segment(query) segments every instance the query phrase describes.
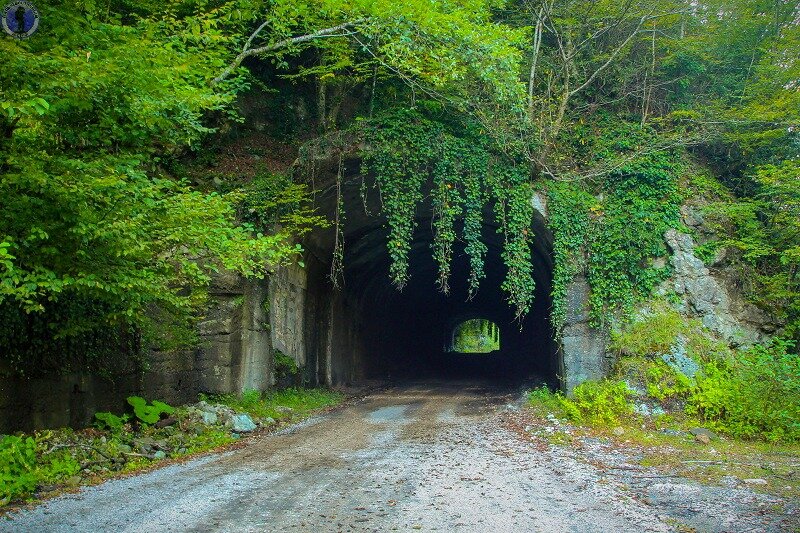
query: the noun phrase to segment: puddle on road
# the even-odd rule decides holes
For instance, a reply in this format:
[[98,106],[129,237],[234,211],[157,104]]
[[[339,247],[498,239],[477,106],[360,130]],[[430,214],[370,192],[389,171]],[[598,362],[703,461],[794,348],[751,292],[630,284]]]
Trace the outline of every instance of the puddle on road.
[[380,408],[370,412],[367,418],[370,423],[408,423],[410,420],[404,416],[410,405],[395,405]]

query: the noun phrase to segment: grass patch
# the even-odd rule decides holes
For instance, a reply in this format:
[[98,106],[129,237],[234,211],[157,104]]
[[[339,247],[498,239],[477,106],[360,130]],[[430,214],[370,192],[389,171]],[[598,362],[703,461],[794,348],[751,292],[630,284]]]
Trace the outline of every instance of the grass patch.
[[[698,421],[683,413],[667,414],[652,418],[633,415],[618,419],[613,426],[605,423],[582,425],[578,423],[565,427],[559,423],[553,428],[553,417],[563,420],[570,419],[569,410],[563,407],[569,400],[560,393],[554,393],[543,387],[529,392],[527,415],[532,428],[526,432],[539,441],[558,446],[579,443],[583,438],[602,439],[615,444],[623,453],[638,457],[637,462],[643,466],[653,468],[662,474],[680,476],[707,484],[719,485],[728,477],[736,478],[739,486],[789,499],[800,499],[800,444],[745,440],[723,436],[707,444],[698,443],[691,434],[668,432],[698,425]],[[744,484],[747,479],[765,480],[766,484]]]
[[708,484],[720,484],[725,477],[733,476],[739,480],[754,479],[764,480],[766,484],[743,484],[750,489],[792,499],[800,499],[800,477],[797,472],[800,465],[800,444],[776,444],[765,442],[721,438],[708,445],[702,445],[687,437],[667,435],[656,431],[628,428],[624,437],[626,446],[639,445],[642,456],[640,463],[644,466],[653,467],[662,472],[684,477]]
[[310,412],[340,403],[344,398],[341,393],[327,389],[319,388],[312,389],[298,388],[290,388],[283,390],[263,393],[253,390],[248,390],[239,395],[231,394],[200,396],[208,402],[220,403],[240,412],[244,412],[257,419],[271,418],[277,421],[306,417]]

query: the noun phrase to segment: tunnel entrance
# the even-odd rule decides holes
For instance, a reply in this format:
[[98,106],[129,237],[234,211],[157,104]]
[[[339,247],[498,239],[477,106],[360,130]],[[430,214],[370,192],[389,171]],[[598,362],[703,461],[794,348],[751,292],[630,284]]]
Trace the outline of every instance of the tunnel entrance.
[[[347,212],[340,237],[344,237],[343,262],[343,282],[337,290],[330,281],[331,261],[336,236],[335,228],[317,229],[304,241],[306,282],[305,327],[306,361],[311,380],[330,385],[353,383],[370,379],[452,378],[469,377],[508,381],[538,379],[556,387],[560,387],[560,357],[549,319],[552,276],[552,238],[541,215],[537,211],[531,224],[534,236],[532,248],[536,294],[530,311],[520,322],[500,288],[507,271],[502,259],[503,235],[498,230],[492,211],[484,213],[482,237],[488,249],[484,262],[485,276],[476,295],[468,299],[469,262],[463,243],[455,242],[449,294],[444,294],[437,289],[437,266],[432,256],[433,231],[430,210],[421,205],[409,258],[409,281],[402,291],[397,290],[389,278],[390,257],[387,251],[385,219],[378,215],[380,207],[377,191],[364,202],[362,177],[354,177],[341,181],[342,193]],[[467,353],[453,350],[453,333],[459,325],[479,318],[492,324],[500,345],[487,353]],[[334,218],[337,202],[334,187],[321,191],[316,201],[319,212]]]

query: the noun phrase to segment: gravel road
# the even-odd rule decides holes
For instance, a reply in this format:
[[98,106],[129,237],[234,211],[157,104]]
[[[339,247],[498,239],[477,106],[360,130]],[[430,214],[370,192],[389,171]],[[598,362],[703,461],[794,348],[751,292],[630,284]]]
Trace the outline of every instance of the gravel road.
[[[628,470],[601,469],[569,449],[537,446],[502,421],[514,412],[520,393],[472,382],[419,382],[378,391],[360,401],[272,435],[256,436],[242,449],[210,456],[125,479],[115,480],[49,501],[0,521],[0,531],[47,532],[77,531],[128,532],[195,531],[346,531],[577,532],[684,531],[693,526],[700,531],[781,531],[785,525],[765,511],[780,502],[751,492],[705,487],[682,481],[654,483],[639,474],[633,483]],[[605,463],[625,464],[625,458],[597,448]]]

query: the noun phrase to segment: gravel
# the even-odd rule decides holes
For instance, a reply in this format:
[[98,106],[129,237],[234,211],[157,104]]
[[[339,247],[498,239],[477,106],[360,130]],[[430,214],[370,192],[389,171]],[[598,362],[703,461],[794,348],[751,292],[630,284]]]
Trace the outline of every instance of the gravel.
[[597,442],[580,450],[567,446],[542,446],[508,428],[501,418],[517,409],[513,392],[472,382],[449,383],[421,382],[376,392],[360,402],[313,419],[294,428],[254,438],[241,449],[167,467],[138,476],[115,480],[46,502],[33,509],[0,520],[0,531],[31,532],[111,531],[134,532],[191,531],[461,531],[546,532],[671,531],[687,525],[710,531],[781,531],[781,515],[764,512],[764,506],[781,503],[747,490],[701,486],[682,480],[647,480],[624,469],[597,468],[590,460],[601,459],[605,465],[626,465],[627,458]]

